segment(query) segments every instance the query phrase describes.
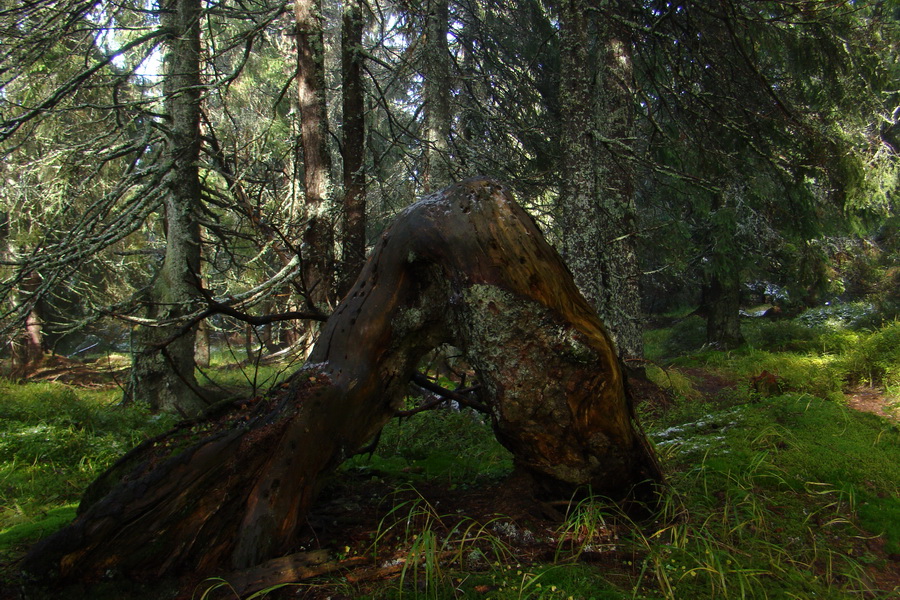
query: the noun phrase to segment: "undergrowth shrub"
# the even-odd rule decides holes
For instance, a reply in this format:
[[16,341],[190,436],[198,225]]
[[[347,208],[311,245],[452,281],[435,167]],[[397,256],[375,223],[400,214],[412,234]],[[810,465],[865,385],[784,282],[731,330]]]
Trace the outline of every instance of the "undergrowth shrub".
[[853,350],[860,341],[861,338],[865,336],[865,332],[862,332],[846,328],[828,329],[821,333],[816,341],[818,346],[814,348],[824,354],[845,354]]
[[894,322],[865,337],[849,352],[846,362],[847,366],[848,376],[852,382],[861,382],[874,385],[879,384],[892,388],[900,388],[900,322]]
[[843,400],[842,390],[846,377],[846,369],[840,360],[830,355],[801,354],[784,352],[776,353],[752,351],[735,364],[743,379],[748,379],[766,370],[780,378],[783,390],[806,393],[824,399],[839,401]]
[[671,327],[669,335],[662,345],[662,351],[666,357],[671,357],[697,350],[704,346],[707,340],[706,335],[706,321],[702,317],[695,315],[684,318]]
[[691,379],[679,370],[675,368],[665,368],[655,365],[649,365],[645,371],[646,375],[649,380],[662,388],[670,391],[676,400],[699,400],[702,396],[696,389]]
[[798,351],[816,349],[818,338],[826,331],[818,326],[811,327],[795,321],[787,320],[774,321],[759,319],[755,319],[742,327],[747,343],[752,347],[764,350],[777,351],[791,350]]
[[739,351],[725,353],[717,351],[704,352],[687,359],[680,359],[677,364],[701,364],[703,368],[735,383],[735,390],[745,401],[751,399],[749,384],[750,380],[765,370],[778,378],[783,391],[801,392],[829,400],[841,401],[844,397],[842,391],[846,378],[847,370],[842,358],[838,356],[809,353],[783,352],[771,352],[749,348],[745,348]]
[[808,326],[848,327],[855,328],[877,327],[882,323],[882,317],[873,304],[866,302],[853,302],[832,304],[811,308],[805,311],[795,319],[799,322]]

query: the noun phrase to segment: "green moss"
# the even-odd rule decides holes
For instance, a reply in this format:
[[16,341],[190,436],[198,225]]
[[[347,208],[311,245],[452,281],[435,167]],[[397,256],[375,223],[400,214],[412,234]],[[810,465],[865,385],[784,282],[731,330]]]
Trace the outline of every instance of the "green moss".
[[[18,524],[8,526],[0,531],[0,557],[16,547],[31,543],[53,533],[71,521],[75,517],[77,504],[69,504],[53,508]],[[8,514],[6,520],[11,520]]]
[[890,497],[883,495],[875,495],[866,492],[862,492],[857,495],[857,511],[861,522],[867,530],[884,538],[886,543],[885,550],[893,554],[900,554],[900,501],[897,496]]

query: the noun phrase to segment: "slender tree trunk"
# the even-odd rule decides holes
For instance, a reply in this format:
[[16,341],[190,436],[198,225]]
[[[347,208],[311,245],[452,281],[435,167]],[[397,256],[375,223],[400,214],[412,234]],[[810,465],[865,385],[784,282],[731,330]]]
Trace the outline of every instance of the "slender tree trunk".
[[340,282],[340,295],[344,294],[355,280],[365,262],[366,244],[366,174],[364,168],[366,134],[365,127],[365,105],[362,75],[363,58],[362,49],[364,27],[363,6],[360,0],[349,0],[345,6],[342,22],[342,46],[343,180],[344,194],[342,210],[342,248]]
[[172,340],[180,325],[176,319],[190,311],[198,297],[197,284],[200,274],[200,231],[197,218],[200,202],[200,184],[198,170],[200,143],[200,0],[166,0],[160,7],[162,25],[178,33],[169,37],[165,60],[166,73],[164,86],[168,133],[167,143],[171,166],[167,178],[168,192],[165,199],[166,249],[164,261],[149,291],[148,317],[162,322],[175,321],[171,324],[141,328],[137,333],[130,378],[125,394],[125,402],[138,401],[146,402],[155,409],[190,415],[199,414],[207,404],[199,395],[194,373],[195,331]]
[[425,163],[423,181],[425,192],[441,188],[449,184],[451,175],[450,162],[450,141],[451,125],[450,102],[450,58],[447,36],[449,25],[449,9],[448,0],[425,0],[425,61],[424,84],[425,142]]
[[[40,366],[44,359],[43,324],[37,304],[26,315],[23,328],[12,341],[11,356],[11,377],[16,380],[21,379],[26,379]],[[36,272],[32,272],[23,278],[18,290],[10,296],[10,301],[15,304],[35,293],[40,284],[40,277]]]
[[[268,353],[277,351],[278,349],[275,343],[273,332],[274,323],[267,323],[267,324],[260,326],[258,330],[258,335],[261,343]],[[263,314],[271,314],[275,312],[275,302],[270,298],[262,302],[262,310]]]
[[651,493],[661,477],[652,452],[636,426],[617,357],[598,316],[579,293],[569,273],[530,218],[501,185],[489,180],[470,180],[428,197],[408,209],[385,231],[356,283],[326,324],[307,365],[291,377],[290,384],[253,406],[244,401],[203,423],[189,424],[132,452],[88,489],[75,522],[34,548],[23,567],[33,575],[56,569],[65,579],[90,580],[111,571],[128,575],[157,577],[181,571],[201,576],[253,565],[293,551],[296,537],[325,475],[370,440],[397,411],[421,357],[451,339],[475,369],[498,439],[513,453],[517,465],[551,498],[570,499],[577,488],[589,485],[592,492],[620,498],[636,491]]
[[334,270],[334,218],[331,195],[331,160],[327,135],[328,130],[325,92],[324,45],[321,21],[321,0],[297,0],[294,4],[297,29],[298,69],[298,90],[301,142],[303,154],[305,205],[307,222],[304,234],[304,279],[310,302],[321,310],[333,305],[335,293]]
[[210,330],[208,322],[205,320],[198,323],[197,328],[195,344],[195,362],[197,366],[205,368],[209,367],[211,363]]
[[580,288],[607,324],[622,356],[627,358],[643,356],[642,325],[639,284],[640,270],[636,252],[636,233],[633,173],[631,159],[634,134],[631,52],[630,41],[621,32],[614,14],[596,15],[593,4],[584,0],[566,0],[560,4],[560,46],[561,64],[560,101],[562,113],[561,217],[564,234],[563,243],[565,258]]
[[[211,362],[210,329],[209,321],[205,319],[199,322],[196,329],[194,357],[197,366],[203,368],[208,368]],[[208,284],[205,275],[200,281],[205,288]]]
[[[37,306],[31,310],[26,318],[23,339],[25,362],[32,367],[36,367],[42,362],[44,353],[43,332],[43,321]],[[37,273],[32,273],[26,284],[26,291],[31,294],[37,289],[40,279]]]
[[[44,353],[42,320],[38,306],[34,306],[24,318],[23,328],[10,341],[10,356],[11,362],[10,377],[14,379],[24,379],[42,362]],[[39,287],[41,280],[38,273],[31,272],[21,277],[19,287],[8,295],[9,309],[14,313],[19,313],[23,310],[22,301],[33,294]],[[12,264],[17,258],[16,246],[11,234],[9,212],[0,211],[0,255]]]

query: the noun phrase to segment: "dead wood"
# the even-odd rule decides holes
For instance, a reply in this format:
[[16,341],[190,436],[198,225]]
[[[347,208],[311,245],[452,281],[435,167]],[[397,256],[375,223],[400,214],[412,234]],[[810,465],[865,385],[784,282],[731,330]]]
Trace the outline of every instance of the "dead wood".
[[487,407],[498,439],[513,453],[518,468],[529,474],[547,498],[568,498],[579,487],[620,499],[645,483],[662,480],[653,453],[636,426],[615,350],[597,315],[579,293],[567,269],[533,222],[498,182],[480,179],[463,182],[426,198],[404,211],[382,235],[357,281],[324,326],[307,364],[269,396],[228,405],[223,411],[152,441],[120,462],[93,487],[74,522],[33,549],[24,567],[34,575],[52,574],[66,580],[89,581],[112,576],[154,578],[186,572],[209,575],[247,569],[295,551],[295,540],[325,475],[371,440],[398,410],[421,357],[439,345],[453,341],[477,374],[479,402]]

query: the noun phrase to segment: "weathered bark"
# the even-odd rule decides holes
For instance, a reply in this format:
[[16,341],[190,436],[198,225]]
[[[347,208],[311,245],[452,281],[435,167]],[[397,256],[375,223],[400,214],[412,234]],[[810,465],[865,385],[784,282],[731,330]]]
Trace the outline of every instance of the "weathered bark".
[[610,331],[622,357],[643,357],[642,323],[639,286],[640,270],[636,250],[636,226],[632,159],[634,134],[631,46],[616,14],[617,4],[608,2],[600,15],[596,6],[584,0],[566,0],[560,4],[560,56],[561,64],[560,101],[562,112],[562,179],[560,199],[565,258],[580,289],[598,312]]
[[305,203],[307,223],[304,234],[304,278],[309,300],[319,309],[327,308],[334,302],[334,218],[331,203],[331,158],[328,145],[324,65],[324,43],[321,23],[321,0],[297,0],[294,4],[297,29],[298,69],[298,90],[301,142],[303,153]]
[[200,271],[200,231],[197,217],[200,201],[200,184],[198,166],[200,146],[200,24],[201,5],[199,0],[169,0],[160,6],[162,24],[175,32],[169,40],[165,60],[166,72],[164,86],[168,130],[167,141],[171,166],[166,181],[168,189],[165,201],[166,251],[164,261],[149,291],[147,316],[164,324],[153,327],[142,327],[136,334],[131,375],[125,394],[125,401],[144,401],[159,410],[197,416],[207,404],[197,393],[198,387],[194,373],[195,331],[170,341],[181,326],[177,319],[190,311],[199,297],[197,283]]
[[325,325],[308,363],[283,388],[253,405],[234,405],[219,416],[184,427],[131,453],[87,491],[77,520],[33,550],[25,566],[32,574],[55,569],[66,579],[89,579],[111,572],[152,577],[183,570],[203,574],[243,568],[289,553],[324,474],[369,441],[396,412],[422,355],[448,340],[461,349],[476,372],[499,440],[513,452],[517,465],[532,476],[546,494],[568,499],[578,486],[590,486],[593,492],[622,498],[637,484],[661,479],[653,454],[635,425],[617,357],[599,318],[579,293],[567,270],[529,217],[497,182],[473,179],[426,198],[403,212],[382,236],[356,283]]
[[364,23],[362,6],[360,0],[350,0],[345,7],[342,22],[342,89],[343,139],[342,148],[344,196],[342,204],[342,246],[339,295],[343,295],[352,284],[361,270],[365,261],[366,243],[366,186],[364,166],[365,148],[365,110],[362,74],[363,58],[362,47]]

